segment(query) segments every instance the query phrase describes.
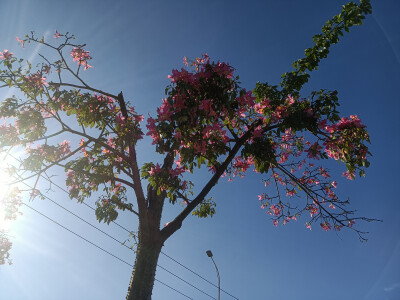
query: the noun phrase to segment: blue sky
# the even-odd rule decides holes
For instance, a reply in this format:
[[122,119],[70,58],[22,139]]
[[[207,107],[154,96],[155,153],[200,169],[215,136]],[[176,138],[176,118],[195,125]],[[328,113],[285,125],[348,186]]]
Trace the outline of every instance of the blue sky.
[[[204,252],[211,248],[220,271],[222,288],[240,299],[331,299],[394,300],[400,298],[400,205],[398,193],[399,139],[400,33],[399,2],[395,0],[372,1],[373,15],[368,17],[363,26],[355,28],[333,48],[329,57],[312,76],[304,91],[305,96],[314,89],[338,89],[342,115],[357,114],[369,128],[372,143],[370,149],[373,155],[366,178],[350,182],[341,178],[342,166],[335,163],[329,164],[339,183],[339,195],[350,198],[359,215],[381,219],[385,222],[360,224],[360,228],[370,232],[367,243],[360,243],[354,232],[328,233],[316,228],[310,232],[304,225],[306,217],[283,227],[273,228],[270,218],[259,207],[257,196],[265,190],[260,178],[254,174],[230,183],[223,180],[211,193],[217,204],[217,215],[208,219],[188,218],[182,229],[166,242],[163,251],[216,284],[215,268]],[[161,102],[171,69],[182,67],[182,58],[186,56],[194,58],[206,52],[214,59],[228,62],[235,67],[244,88],[252,89],[257,81],[279,84],[282,73],[290,70],[292,61],[302,57],[304,49],[312,45],[312,36],[319,32],[324,22],[339,12],[343,1],[318,1],[314,0],[292,1],[126,1],[52,1],[4,0],[0,12],[0,50],[9,49],[18,56],[30,57],[34,48],[20,49],[14,36],[22,36],[32,30],[40,34],[53,34],[55,30],[74,33],[91,51],[93,68],[84,74],[86,80],[94,86],[115,94],[122,91],[140,114],[153,114]],[[125,297],[132,269],[27,208],[23,208],[24,215],[12,225],[14,265],[0,267],[0,299],[61,299],[121,299]],[[30,205],[133,265],[134,253],[98,232],[46,200],[35,200]],[[216,298],[216,289],[162,255],[159,264]],[[211,299],[159,268],[155,277],[194,299]],[[91,210],[68,199],[65,193],[56,190],[50,197],[94,224],[98,224]],[[147,138],[138,145],[140,163],[159,159]],[[157,282],[154,287],[153,299],[187,299]],[[128,238],[126,232],[113,224],[100,226],[103,230],[121,240]],[[138,223],[134,216],[126,215],[117,220],[124,227],[135,230]],[[166,206],[163,223],[168,222],[180,207]],[[196,176],[198,187],[208,179],[204,171]],[[223,293],[221,299],[232,299]]]

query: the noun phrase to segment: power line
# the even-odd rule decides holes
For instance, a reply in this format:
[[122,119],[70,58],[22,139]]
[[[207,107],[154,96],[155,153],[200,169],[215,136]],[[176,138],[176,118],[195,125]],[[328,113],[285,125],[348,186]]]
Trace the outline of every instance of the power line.
[[[75,232],[68,228],[51,218],[37,210],[25,203],[23,203],[24,205],[54,223],[66,230],[90,244],[117,259],[122,262],[131,267],[135,267],[133,265],[129,263],[117,256],[106,250],[100,246],[92,242]],[[155,278],[155,282],[156,281],[168,287],[173,290],[189,299],[194,300],[194,299],[186,295],[178,290],[159,280]]]
[[[132,251],[134,251],[133,249],[109,234],[104,231],[96,226],[90,223],[76,214],[45,195],[42,196],[44,197],[59,207],[63,209],[74,216],[79,219],[83,222],[107,236],[121,245],[125,246],[127,248]],[[157,266],[175,277],[184,282],[195,289],[208,296],[213,299],[217,300],[216,298],[212,296],[200,289],[195,286],[184,279],[158,264],[157,265]],[[27,183],[23,182],[23,184],[24,184],[30,188],[31,188]],[[129,264],[130,266],[134,267],[133,265]],[[64,225],[63,228],[68,229],[64,227]]]
[[[211,282],[194,271],[187,267],[182,264],[178,261],[161,251],[162,254],[181,266],[199,277],[200,278],[217,288],[218,288],[218,286]],[[221,288],[219,289],[224,292],[226,294],[238,300],[240,299],[232,295],[228,292],[227,292]]]
[[[184,265],[175,259],[168,255],[162,251],[160,253],[170,259],[184,268],[197,276],[203,280],[217,288],[219,287],[213,283],[188,267]],[[118,226],[122,229],[129,233],[133,232],[129,230],[115,221],[111,222]],[[53,182],[51,182],[51,183],[64,192],[68,194],[69,194],[67,190],[57,184]],[[239,300],[239,299],[228,292],[220,288],[221,291],[235,299]],[[88,204],[83,201],[81,203],[93,210],[95,210],[95,208]],[[122,243],[120,244],[122,244],[132,250],[131,248]],[[50,183],[50,180],[44,177],[43,178],[49,181]],[[89,225],[93,227],[95,225],[93,225],[89,223]],[[88,222],[84,220],[83,220],[86,224]],[[158,266],[163,269],[164,268],[159,265]],[[56,205],[60,206],[57,202]],[[111,238],[115,240],[115,238],[111,237]],[[169,272],[168,270],[165,271]],[[175,274],[172,275],[176,276]]]
[[[218,286],[202,276],[194,271],[188,267],[187,267],[178,261],[162,251],[161,250],[161,254],[162,254],[190,272],[194,274],[208,283],[217,288],[218,288]],[[48,179],[47,178],[42,176],[42,178],[43,178],[50,182],[55,186],[65,193],[69,195],[68,191],[61,186],[56,183],[52,182]],[[114,221],[111,222],[113,223],[122,229],[129,233],[133,233],[131,231],[125,227]],[[221,291],[235,299],[239,300],[240,299],[236,297],[221,288],[220,287]],[[92,206],[83,201],[81,203],[93,210],[97,210]],[[78,218],[80,219],[91,226],[96,228],[98,228],[79,217]],[[54,203],[59,206],[62,206],[57,203],[52,200],[50,200]],[[128,248],[132,250],[131,248],[122,243],[121,244]],[[112,237],[105,233],[108,236],[114,240],[116,239]],[[158,266],[163,269],[164,268],[159,265]],[[45,198],[49,199],[46,195]],[[171,272],[167,270],[166,270],[164,271]],[[172,273],[175,277],[176,275]],[[100,230],[101,232],[101,229],[97,229]],[[180,280],[184,281],[183,279]]]
[[[106,235],[110,238],[131,250],[134,251],[134,250],[112,236],[105,232],[99,228],[93,225],[77,215],[56,202],[45,195],[42,195],[46,198],[58,206],[62,208],[82,221]],[[218,288],[226,294],[238,300],[239,299],[228,292],[224,290],[186,266],[162,251],[159,252],[184,268],[197,276],[203,280],[217,288]],[[194,286],[170,271],[160,265],[156,265],[159,267],[184,282],[203,293],[212,298],[215,299],[215,298]],[[69,195],[69,192],[64,188],[57,184],[53,182],[49,179],[41,175],[42,179],[43,178],[58,188],[62,191]],[[111,222],[128,232],[130,234],[133,232],[129,230],[115,221]],[[83,201],[81,203],[94,211],[95,211],[95,208],[88,204]],[[11,154],[9,154],[11,157],[20,162],[20,160],[15,157]],[[31,188],[27,183],[23,182],[27,187]]]
[[157,264],[157,266],[164,270],[165,271],[176,277],[187,284],[191,286],[197,290],[208,296],[213,299],[217,300],[216,298],[201,290],[195,286],[191,284],[185,280],[175,274],[163,267]]

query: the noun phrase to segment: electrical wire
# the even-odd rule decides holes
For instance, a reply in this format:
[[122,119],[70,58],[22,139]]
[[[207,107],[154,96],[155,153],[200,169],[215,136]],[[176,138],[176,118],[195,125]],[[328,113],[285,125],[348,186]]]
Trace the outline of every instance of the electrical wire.
[[[160,253],[181,266],[192,273],[216,288],[218,288],[218,286],[210,281],[191,269],[165,253],[162,250]],[[114,221],[111,222],[113,223],[122,229],[129,233],[133,233],[125,227]],[[59,185],[53,182],[51,182],[51,183],[62,191],[68,194],[69,194],[68,191]],[[239,299],[228,292],[220,288],[221,291],[235,299],[239,300]],[[88,204],[83,201],[84,202],[80,202],[83,204],[94,211],[95,211],[95,208]],[[115,240],[116,239],[112,237],[105,233],[106,235]],[[62,206],[53,201],[52,202],[59,206]],[[83,220],[79,217],[77,218],[79,218],[86,223],[88,223],[87,221]],[[120,244],[122,244],[132,250],[131,248],[122,243]],[[98,228],[93,225],[89,223],[90,226]],[[41,177],[49,181],[50,182],[47,178],[43,177]],[[159,265],[158,266],[163,269],[164,268]],[[165,270],[169,273],[171,271]],[[175,277],[176,275],[172,273]],[[183,279],[180,280],[184,281]]]
[[[211,282],[194,271],[187,267],[182,264],[178,261],[161,251],[161,255],[162,254],[170,259],[181,266],[205,281],[217,288],[218,288],[218,286]],[[228,292],[227,292],[221,288],[220,289],[221,291],[235,299],[239,300],[240,299],[232,295]]]
[[[221,291],[235,299],[239,300],[239,299],[210,281],[197,273],[191,269],[165,253],[162,250],[160,253],[200,278],[213,286],[220,289]],[[112,236],[95,226],[85,220],[69,210],[56,202],[45,195],[42,195],[53,203],[62,208],[79,219],[107,236],[117,242],[129,249],[134,251],[132,248],[126,245]],[[215,299],[215,298],[194,286],[170,271],[160,265],[156,265],[159,267],[184,282],[203,293],[212,298]],[[42,175],[40,176],[55,186],[59,189],[67,194],[70,194],[66,189],[55,183],[51,181],[47,178]],[[111,222],[116,225],[130,234],[133,233],[125,227],[114,221]],[[94,211],[95,211],[95,208],[88,204],[83,201],[81,203]],[[9,155],[13,158],[18,161],[20,160],[10,154]],[[30,188],[32,188],[24,182],[23,183]]]
[[[51,202],[71,214],[75,217],[79,219],[83,222],[102,233],[103,234],[132,251],[134,251],[133,249],[109,234],[104,231],[96,226],[90,223],[76,214],[65,207],[61,205],[49,197],[45,195],[41,195]],[[179,276],[170,271],[164,267],[158,264],[157,265],[157,266],[180,280],[184,282],[195,289],[213,299],[217,300],[216,298],[205,292],[187,281]],[[31,188],[27,183],[23,182],[23,184],[30,188]],[[130,266],[134,267],[133,265],[129,264]]]
[[[75,232],[63,225],[51,218],[39,211],[35,209],[29,205],[25,203],[22,204],[24,205],[42,216],[61,227],[66,230],[85,241],[106,253],[122,262],[131,267],[135,267],[133,265],[129,263],[117,256],[106,250],[100,246],[92,242]],[[194,299],[190,297],[176,289],[161,281],[155,278],[155,282],[156,281],[166,286],[189,299],[194,300]]]

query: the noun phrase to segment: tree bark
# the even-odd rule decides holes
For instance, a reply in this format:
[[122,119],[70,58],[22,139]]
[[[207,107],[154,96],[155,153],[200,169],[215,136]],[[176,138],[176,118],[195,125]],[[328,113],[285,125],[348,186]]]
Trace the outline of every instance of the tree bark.
[[151,300],[153,286],[154,284],[157,264],[161,250],[166,239],[163,238],[160,231],[160,224],[165,195],[157,195],[157,193],[150,185],[148,187],[147,203],[148,207],[139,210],[139,229],[138,238],[139,242],[137,248],[135,263],[126,299],[129,300]]
[[158,259],[160,254],[163,243],[158,241],[151,240],[145,239],[145,241],[139,241],[135,263],[126,299],[129,300],[151,300],[151,298],[154,282]]

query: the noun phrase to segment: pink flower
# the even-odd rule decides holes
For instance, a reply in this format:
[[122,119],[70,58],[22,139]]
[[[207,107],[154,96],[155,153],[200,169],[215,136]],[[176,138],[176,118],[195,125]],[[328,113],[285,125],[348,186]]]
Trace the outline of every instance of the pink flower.
[[331,228],[330,222],[329,224],[327,221],[324,221],[324,222],[320,224],[321,228],[325,231],[329,231]]
[[242,90],[246,93],[244,95],[237,98],[237,100],[241,106],[245,107],[247,106],[251,106],[249,107],[255,106],[255,101],[254,103],[255,97],[252,96],[252,92],[250,91]]
[[5,60],[12,57],[13,55],[14,54],[10,52],[6,49],[5,48],[3,52],[0,52],[0,59]]
[[66,176],[69,178],[73,179],[75,175],[75,171],[71,170],[69,170],[66,172]]
[[169,121],[174,112],[173,111],[171,106],[167,99],[166,98],[162,100],[163,102],[163,103],[158,109],[157,107],[157,112],[161,120],[167,120]]
[[56,32],[54,36],[55,39],[59,39],[57,38],[61,37],[61,35],[62,34],[58,33],[57,29]]
[[78,63],[78,65],[80,65],[84,66],[84,70],[88,70],[86,69],[91,68],[93,67],[87,63],[87,60],[89,60],[93,58],[89,55],[89,51],[86,51],[81,48],[77,48],[75,47],[71,50],[70,54],[73,58],[73,61],[77,61]]
[[293,188],[292,190],[288,190],[286,194],[286,195],[291,197],[296,194],[296,192]]
[[153,118],[149,117],[147,121],[147,125],[146,126],[148,130],[147,134],[146,135],[150,136],[153,140],[153,144],[156,144],[161,138],[157,130],[156,123],[156,122]]
[[325,119],[326,120],[321,120],[318,122],[318,126],[320,129],[325,130],[325,129],[327,125],[327,120]]
[[284,135],[282,135],[282,141],[289,141],[293,139],[294,135],[293,130],[292,132],[291,128],[287,128],[289,129],[286,129]]
[[24,44],[25,42],[17,37],[16,38],[17,42],[21,44],[24,49]]
[[355,176],[353,172],[347,171],[343,173],[342,176],[343,176],[350,180],[354,180]]
[[121,115],[123,114],[120,113],[115,116],[116,122],[122,126],[125,122],[125,117]]
[[182,81],[188,83],[193,83],[194,81],[194,75],[186,70],[185,69],[181,69],[181,71],[179,71],[175,69],[172,70],[172,75],[168,75],[167,78],[169,78],[172,82],[173,83],[177,83],[175,82]]
[[93,66],[92,66],[87,63],[87,61],[83,61],[85,62],[81,63],[84,67],[84,71],[85,71],[90,68],[93,68]]
[[186,172],[186,169],[182,167],[178,167],[174,169],[169,169],[169,174],[173,177],[175,177],[180,175],[185,172]]
[[40,87],[42,87],[44,85],[48,85],[48,84],[45,77],[42,77],[40,73],[36,73],[26,76],[25,77],[28,83],[36,85]]
[[174,107],[176,111],[176,112],[180,112],[182,109],[186,108],[185,101],[184,97],[180,95],[176,95],[178,96],[173,97],[174,101]]
[[288,107],[289,106],[295,103],[295,99],[291,96],[289,94],[285,101],[285,103]]
[[223,76],[226,78],[232,78],[233,74],[233,68],[229,66],[230,65],[226,63],[222,63],[218,62],[217,65],[214,66],[214,70],[218,75]]
[[279,216],[282,210],[278,206],[274,204],[275,205],[271,205],[270,208],[271,212],[272,210],[273,215],[278,216]]
[[144,120],[144,116],[142,115],[135,115],[134,117],[137,122],[139,123],[143,121]]
[[323,169],[322,167],[319,167],[318,171],[319,170],[321,175],[325,178],[326,178],[330,177],[329,173],[325,170],[327,169]]
[[158,163],[154,166],[156,167],[152,167],[149,172],[148,172],[150,176],[152,176],[161,172],[162,170],[161,171],[161,167]]
[[79,61],[77,62],[83,61],[89,59],[91,59],[91,56],[89,55],[89,51],[86,51],[81,48],[77,48],[75,47],[71,50],[70,54],[73,58],[73,61]]
[[273,219],[273,224],[276,228],[278,225],[279,221],[277,219]]
[[64,140],[63,142],[58,145],[60,145],[60,149],[62,154],[65,155],[69,154],[71,152],[70,149],[70,141],[68,141]]
[[307,222],[306,223],[306,228],[308,228],[311,232],[312,229],[311,224]]
[[211,173],[216,173],[216,169],[215,166],[210,166],[209,169],[209,171],[213,172]]
[[318,214],[318,208],[316,206],[310,205],[309,205],[307,209],[310,213],[310,217],[312,217],[317,214]]

